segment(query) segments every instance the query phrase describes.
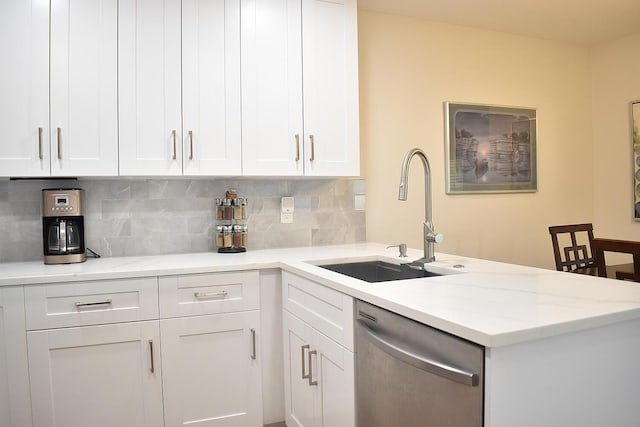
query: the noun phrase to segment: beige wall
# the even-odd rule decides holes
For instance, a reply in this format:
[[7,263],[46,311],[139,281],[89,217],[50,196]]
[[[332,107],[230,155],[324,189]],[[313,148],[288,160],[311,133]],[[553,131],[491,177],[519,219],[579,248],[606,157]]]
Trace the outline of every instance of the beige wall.
[[594,225],[597,235],[630,240],[640,240],[640,223],[632,220],[633,175],[631,151],[631,128],[629,106],[631,101],[640,99],[640,33],[596,48],[592,50],[593,92],[593,113],[594,121],[593,134],[594,168],[596,179],[594,183]]
[[[591,123],[591,96],[590,57],[587,49],[535,39],[361,10],[359,17],[360,96],[362,172],[367,184],[367,240],[391,244],[406,242],[412,247],[422,247],[422,222],[424,218],[424,180],[421,162],[412,163],[408,202],[397,201],[397,194],[401,162],[406,151],[415,146],[424,149],[431,161],[434,224],[445,236],[445,242],[437,247],[436,251],[521,264],[553,268],[553,257],[547,227],[552,224],[587,222],[593,219],[593,147]],[[538,162],[539,192],[533,193],[477,195],[445,195],[445,137],[443,105],[445,101],[536,107],[538,120]]]

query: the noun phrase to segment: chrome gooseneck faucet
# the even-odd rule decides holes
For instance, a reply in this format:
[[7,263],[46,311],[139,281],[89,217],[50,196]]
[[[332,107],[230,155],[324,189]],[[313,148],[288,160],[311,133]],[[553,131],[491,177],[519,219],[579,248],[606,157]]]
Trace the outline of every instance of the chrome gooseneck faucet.
[[431,187],[430,172],[430,168],[428,160],[425,153],[420,148],[413,148],[406,153],[402,165],[398,199],[402,201],[407,201],[408,181],[408,171],[410,163],[413,157],[417,155],[422,161],[425,173],[425,211],[424,234],[424,257],[413,262],[412,264],[421,264],[433,262],[435,260],[434,251],[434,243],[441,243],[443,240],[443,234],[435,233],[432,221]]

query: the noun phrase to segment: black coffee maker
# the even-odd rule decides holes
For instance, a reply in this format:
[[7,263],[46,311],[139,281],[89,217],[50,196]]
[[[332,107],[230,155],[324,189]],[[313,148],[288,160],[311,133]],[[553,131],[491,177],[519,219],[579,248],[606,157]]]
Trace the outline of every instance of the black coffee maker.
[[42,193],[43,219],[43,238],[44,264],[59,264],[85,262],[86,258],[84,231],[84,221],[82,205],[83,189],[43,189]]

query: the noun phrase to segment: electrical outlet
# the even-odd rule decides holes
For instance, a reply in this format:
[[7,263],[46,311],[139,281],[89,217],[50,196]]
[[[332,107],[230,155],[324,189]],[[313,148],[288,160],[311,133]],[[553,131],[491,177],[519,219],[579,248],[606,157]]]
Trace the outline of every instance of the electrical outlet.
[[288,213],[282,212],[281,215],[281,224],[288,224],[293,223],[293,213]]

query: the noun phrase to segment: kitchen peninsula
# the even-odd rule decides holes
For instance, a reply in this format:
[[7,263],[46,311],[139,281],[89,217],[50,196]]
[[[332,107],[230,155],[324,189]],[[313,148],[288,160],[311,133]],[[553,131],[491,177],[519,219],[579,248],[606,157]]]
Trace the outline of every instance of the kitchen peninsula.
[[[640,288],[637,284],[436,253],[435,267],[448,274],[437,277],[371,284],[320,268],[316,264],[380,259],[394,263],[410,261],[420,257],[420,251],[410,249],[408,258],[398,258],[397,251],[380,244],[366,244],[263,250],[231,255],[208,253],[98,259],[72,265],[46,266],[39,262],[10,263],[0,264],[0,301],[5,313],[14,312],[9,305],[23,303],[19,296],[5,297],[8,289],[28,293],[30,288],[46,287],[47,296],[53,296],[57,287],[103,281],[111,283],[123,280],[151,280],[148,292],[160,294],[160,330],[163,326],[162,299],[170,280],[223,273],[259,272],[260,295],[252,297],[243,293],[242,298],[260,298],[260,309],[281,299],[263,293],[264,279],[279,288],[280,272],[285,271],[345,295],[371,303],[485,347],[485,385],[484,425],[493,427],[534,426],[632,426],[640,417],[640,364],[637,360],[640,348]],[[283,361],[275,359],[262,363],[264,414],[282,412],[264,399],[274,381],[265,377],[265,372]],[[258,352],[277,354],[281,349],[262,334],[258,326],[251,331],[258,331]],[[11,382],[23,369],[12,370],[8,383],[29,400],[28,383],[17,388]],[[28,316],[21,335],[31,334]],[[265,423],[274,421],[261,413],[258,418]],[[269,313],[279,313],[283,307],[269,307]],[[0,343],[10,353],[17,348]],[[158,319],[153,315],[135,320]],[[31,300],[25,297],[28,314]],[[0,383],[0,397],[5,393]],[[21,332],[12,330],[12,337]],[[0,325],[8,326],[6,318]],[[18,360],[9,356],[9,362]]]

